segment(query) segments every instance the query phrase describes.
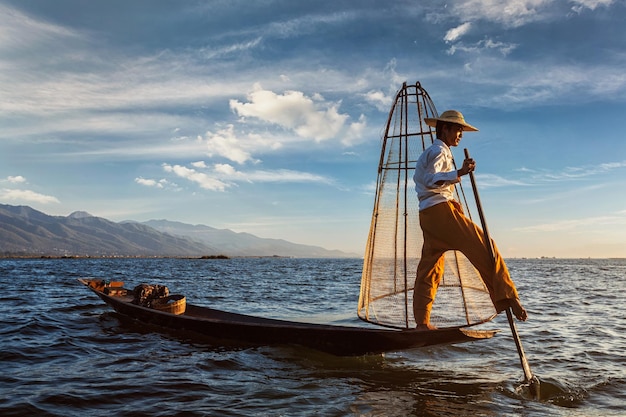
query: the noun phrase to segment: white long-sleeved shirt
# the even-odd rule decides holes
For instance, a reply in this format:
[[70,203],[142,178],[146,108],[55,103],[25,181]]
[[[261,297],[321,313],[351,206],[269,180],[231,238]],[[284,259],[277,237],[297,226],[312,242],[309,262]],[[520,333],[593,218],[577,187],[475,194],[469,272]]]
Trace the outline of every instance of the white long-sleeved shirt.
[[[450,149],[443,141],[436,139],[431,146],[424,151],[417,160],[414,176],[415,188],[419,201],[419,209],[422,210],[440,203],[454,200],[454,184],[460,182],[453,161],[453,157]],[[442,181],[441,185],[436,183]]]

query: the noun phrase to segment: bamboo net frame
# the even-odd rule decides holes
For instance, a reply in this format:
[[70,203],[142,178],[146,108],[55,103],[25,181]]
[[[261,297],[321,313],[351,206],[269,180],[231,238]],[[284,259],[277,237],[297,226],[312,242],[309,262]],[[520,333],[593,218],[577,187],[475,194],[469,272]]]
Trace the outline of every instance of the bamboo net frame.
[[[388,327],[407,329],[415,327],[412,308],[413,288],[423,240],[419,223],[418,200],[414,188],[413,175],[416,162],[419,156],[435,140],[435,131],[425,124],[424,118],[438,116],[434,103],[419,81],[412,85],[404,84],[397,93],[389,114],[382,143],[374,205],[364,260],[358,306],[358,316],[364,321]],[[431,323],[439,327],[457,327],[481,323],[494,318],[495,311],[487,290],[477,271],[462,253],[455,251],[445,253],[445,272],[440,284],[431,315]],[[456,187],[456,197],[464,207],[466,213],[470,213],[460,182]]]

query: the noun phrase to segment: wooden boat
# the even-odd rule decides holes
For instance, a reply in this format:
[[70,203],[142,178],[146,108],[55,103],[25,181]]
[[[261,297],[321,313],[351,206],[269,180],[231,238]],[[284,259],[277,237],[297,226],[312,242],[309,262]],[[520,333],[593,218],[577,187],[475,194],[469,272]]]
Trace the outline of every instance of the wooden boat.
[[186,338],[191,334],[208,336],[214,339],[250,345],[299,345],[340,356],[354,356],[409,349],[434,345],[474,341],[493,337],[497,330],[474,330],[467,326],[445,328],[429,331],[404,330],[388,328],[372,328],[308,323],[266,318],[228,312],[186,303],[183,311],[179,314],[141,306],[133,303],[132,291],[123,288],[123,282],[105,286],[103,279],[78,279],[117,312],[129,318],[175,331],[185,332]]

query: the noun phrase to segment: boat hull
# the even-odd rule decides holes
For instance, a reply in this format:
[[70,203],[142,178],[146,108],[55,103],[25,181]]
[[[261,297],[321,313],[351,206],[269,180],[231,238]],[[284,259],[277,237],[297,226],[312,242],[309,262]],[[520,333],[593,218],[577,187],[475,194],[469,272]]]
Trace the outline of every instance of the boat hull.
[[92,280],[78,279],[118,313],[139,321],[175,331],[196,333],[210,338],[249,345],[299,345],[340,356],[355,356],[416,348],[434,345],[458,343],[492,338],[498,330],[475,330],[464,327],[446,328],[426,331],[367,328],[363,327],[307,323],[267,318],[234,313],[188,304],[183,314],[174,314],[133,304],[131,297],[120,295],[109,295],[89,284]]

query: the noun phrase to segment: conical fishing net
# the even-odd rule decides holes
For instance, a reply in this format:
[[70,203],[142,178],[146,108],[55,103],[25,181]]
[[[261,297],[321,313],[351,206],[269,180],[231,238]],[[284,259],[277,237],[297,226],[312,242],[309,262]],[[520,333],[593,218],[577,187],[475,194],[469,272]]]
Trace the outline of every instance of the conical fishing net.
[[[437,110],[428,94],[418,82],[414,85],[403,85],[397,94],[389,115],[381,150],[374,207],[365,255],[358,308],[358,315],[363,320],[380,325],[397,328],[415,328],[412,308],[414,283],[421,252],[423,239],[418,216],[418,199],[414,188],[413,175],[417,158],[436,139],[436,131],[425,124],[424,117],[437,117]],[[448,251],[445,255],[445,272],[439,286],[431,314],[431,323],[438,327],[464,326],[488,321],[496,314],[487,290],[477,271],[465,256],[457,251]],[[456,198],[464,207],[465,213],[470,213],[460,182],[456,187]]]

